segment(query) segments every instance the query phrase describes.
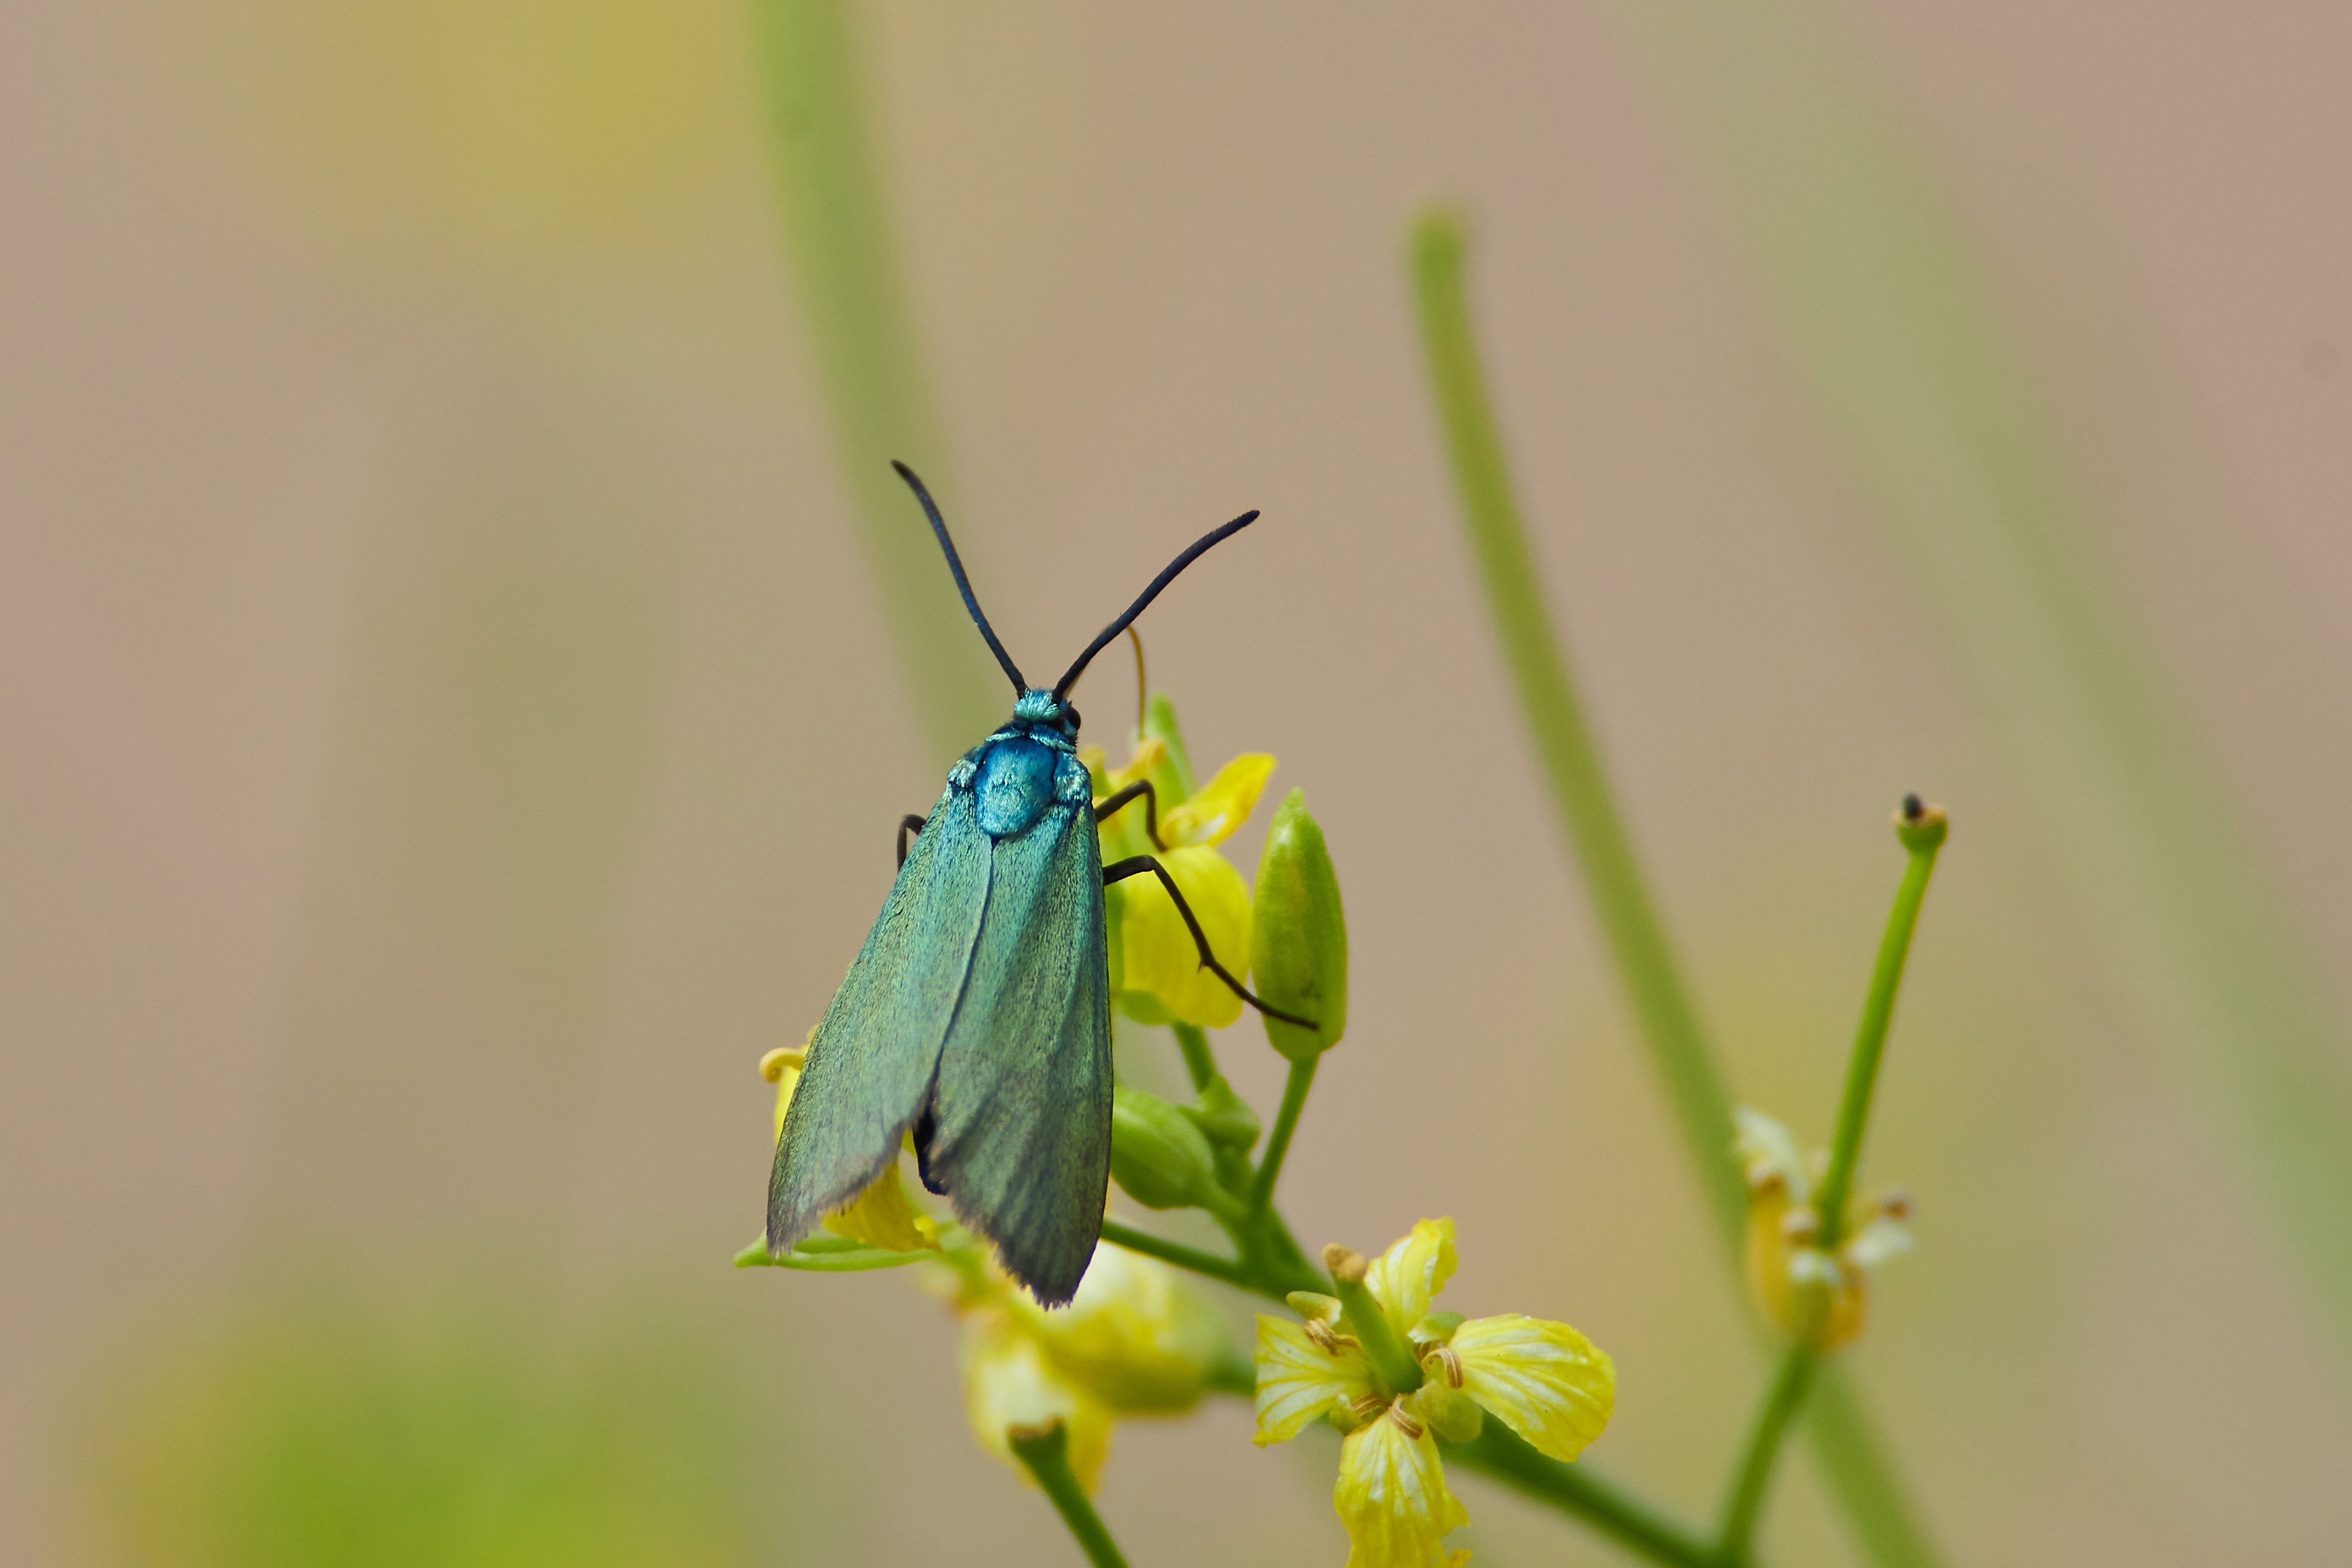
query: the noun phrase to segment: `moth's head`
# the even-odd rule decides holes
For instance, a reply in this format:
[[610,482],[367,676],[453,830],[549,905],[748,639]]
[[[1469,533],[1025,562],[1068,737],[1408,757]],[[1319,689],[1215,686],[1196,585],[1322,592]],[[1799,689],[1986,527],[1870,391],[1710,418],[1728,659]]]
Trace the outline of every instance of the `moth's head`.
[[1016,701],[1013,716],[1014,721],[1053,728],[1066,738],[1074,740],[1079,729],[1080,718],[1077,710],[1065,699],[1047,689],[1032,689],[1024,690]]

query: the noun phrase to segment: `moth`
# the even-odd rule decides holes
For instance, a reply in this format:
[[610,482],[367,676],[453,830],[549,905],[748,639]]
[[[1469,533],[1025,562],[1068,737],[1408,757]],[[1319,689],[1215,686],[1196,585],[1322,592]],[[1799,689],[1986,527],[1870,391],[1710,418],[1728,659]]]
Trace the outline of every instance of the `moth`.
[[928,816],[901,820],[898,874],[870,932],[814,1035],[773,1158],[767,1214],[766,1246],[781,1256],[891,1166],[910,1134],[924,1187],[946,1198],[965,1227],[992,1244],[1005,1270],[1047,1307],[1067,1303],[1078,1287],[1099,1236],[1110,1169],[1112,1088],[1110,1002],[1105,889],[1130,876],[1158,875],[1194,940],[1202,964],[1259,1011],[1312,1029],[1314,1023],[1263,1004],[1217,958],[1172,877],[1149,854],[1103,866],[1096,823],[1141,796],[1151,842],[1158,843],[1157,803],[1146,780],[1095,804],[1088,770],[1076,756],[1080,718],[1068,695],[1087,666],[1197,558],[1258,519],[1253,510],[1202,537],[1166,567],[1048,689],[1030,687],[979,607],[937,504],[911,468],[894,463],[929,521],[967,610],[1017,694],[1011,719],[950,767],[943,793]]

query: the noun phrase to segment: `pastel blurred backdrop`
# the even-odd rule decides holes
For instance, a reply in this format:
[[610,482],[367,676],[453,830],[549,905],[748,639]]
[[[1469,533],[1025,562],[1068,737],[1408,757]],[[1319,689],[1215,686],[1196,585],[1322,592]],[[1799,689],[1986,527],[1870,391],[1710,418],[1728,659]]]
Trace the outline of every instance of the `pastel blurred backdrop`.
[[[1473,304],[1548,593],[1643,855],[1738,1093],[1822,1138],[1898,857],[1885,814],[1918,788],[1955,818],[1896,1024],[1865,1173],[1915,1195],[1919,1251],[1885,1273],[1852,1370],[1945,1557],[1956,1563],[2337,1562],[2352,1534],[2352,12],[2328,2],[1979,5],[1235,5],[569,0],[130,0],[0,12],[0,1561],[35,1564],[1076,1563],[1051,1512],[969,1438],[946,1314],[898,1273],[835,1278],[728,1268],[760,1220],[772,1103],[755,1064],[815,1020],[887,886],[892,826],[1002,705],[908,502],[878,488],[876,441],[925,464],[1015,657],[1065,660],[1182,541],[1251,505],[1266,518],[1154,607],[1143,633],[1200,755],[1270,750],[1323,820],[1349,900],[1354,994],[1286,1178],[1302,1238],[1379,1247],[1425,1214],[1456,1217],[1466,1260],[1448,1304],[1568,1317],[1617,1357],[1620,1414],[1591,1461],[1703,1515],[1763,1374],[1549,805],[1468,555],[1417,343],[1402,237],[1432,196],[1471,216]],[[1235,1402],[1121,1431],[1099,1502],[1141,1563],[1337,1563],[1328,1451],[1257,1450]],[[1481,1563],[1607,1562],[1607,1547],[1469,1479]],[[1801,1451],[1770,1529],[1777,1562],[1847,1561],[1852,1545]],[[1282,1067],[1247,1022],[1223,1037],[1227,1072],[1270,1108]],[[794,161],[846,123],[872,159],[856,189]],[[1114,751],[1126,672],[1106,664],[1085,707]]]

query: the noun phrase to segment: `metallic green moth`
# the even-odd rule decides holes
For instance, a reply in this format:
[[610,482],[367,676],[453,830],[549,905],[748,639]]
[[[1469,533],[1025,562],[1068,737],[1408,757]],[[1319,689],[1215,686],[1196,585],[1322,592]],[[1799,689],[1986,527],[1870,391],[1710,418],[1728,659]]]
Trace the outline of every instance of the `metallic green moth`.
[[1085,668],[1191,562],[1258,517],[1253,510],[1203,537],[1169,565],[1049,689],[1030,688],[981,612],[936,505],[911,469],[896,465],[920,501],[973,620],[1018,693],[1012,718],[954,764],[929,817],[907,821],[919,830],[872,930],[815,1032],[775,1151],[765,1233],[770,1252],[781,1255],[884,1173],[910,1133],[924,1185],[948,1200],[965,1227],[993,1244],[1005,1270],[1048,1307],[1068,1302],[1080,1282],[1100,1233],[1109,1174],[1112,1091],[1110,1002],[1104,888],[1127,876],[1157,873],[1192,931],[1202,962],[1252,1005],[1269,1012],[1220,964],[1166,870],[1150,855],[1103,867],[1095,823],[1150,784],[1094,805],[1089,773],[1075,753],[1080,717],[1067,696]]

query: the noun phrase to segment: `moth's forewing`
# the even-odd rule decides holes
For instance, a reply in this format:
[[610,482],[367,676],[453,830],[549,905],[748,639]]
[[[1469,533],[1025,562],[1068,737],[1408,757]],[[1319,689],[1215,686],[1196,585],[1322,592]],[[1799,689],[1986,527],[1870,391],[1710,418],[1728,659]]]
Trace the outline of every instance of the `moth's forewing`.
[[898,1156],[902,1137],[924,1106],[990,901],[991,839],[976,826],[971,792],[950,786],[917,839],[868,937],[817,1028],[777,1147],[769,1194],[767,1239],[772,1252],[782,1252],[847,1203]]
[[995,842],[988,907],[972,952],[969,979],[940,1058],[929,1168],[967,1226],[993,1242],[1007,1270],[1048,1306],[1069,1300],[1085,1271],[1099,1234],[1108,1182],[1112,1077],[1108,958],[1100,856],[1084,767],[1065,755],[1058,771],[1055,802],[1026,832]]

